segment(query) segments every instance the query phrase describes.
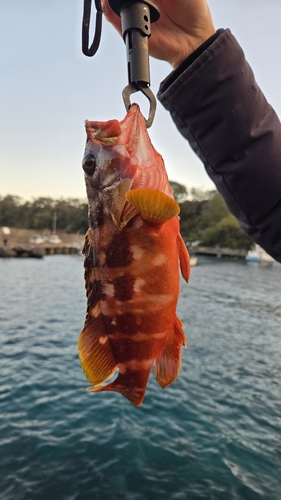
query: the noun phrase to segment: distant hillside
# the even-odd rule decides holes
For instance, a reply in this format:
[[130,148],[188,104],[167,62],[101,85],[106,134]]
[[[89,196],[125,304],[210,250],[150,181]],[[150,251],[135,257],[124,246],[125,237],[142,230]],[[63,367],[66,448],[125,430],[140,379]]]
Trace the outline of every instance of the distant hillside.
[[[206,192],[194,189],[188,191],[186,187],[178,183],[172,181],[171,185],[175,197],[181,208],[180,216],[181,232],[188,245],[192,242],[197,241],[206,246],[216,246],[247,250],[251,247],[252,241],[241,229],[238,222],[229,212],[221,196],[215,191]],[[38,233],[50,234],[51,231],[60,234],[60,232],[84,235],[88,228],[88,209],[87,202],[75,199],[64,199],[56,200],[49,198],[37,198],[32,201],[24,201],[17,196],[9,195],[0,198],[0,226],[6,226],[14,228],[29,230],[33,233]]]

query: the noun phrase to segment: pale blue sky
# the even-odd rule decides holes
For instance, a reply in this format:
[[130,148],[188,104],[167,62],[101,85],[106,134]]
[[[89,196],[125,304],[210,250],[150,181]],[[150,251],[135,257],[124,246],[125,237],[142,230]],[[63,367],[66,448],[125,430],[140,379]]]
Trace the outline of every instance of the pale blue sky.
[[[85,198],[85,191],[81,160],[85,143],[84,120],[122,119],[126,113],[121,94],[123,88],[127,83],[125,47],[122,40],[111,26],[104,21],[101,45],[98,54],[93,58],[85,57],[81,51],[81,24],[83,0],[12,0],[0,0],[0,195],[15,194],[27,199],[40,196]],[[209,0],[216,28],[228,26],[239,40],[254,71],[257,80],[269,101],[281,117],[281,0]],[[149,132],[156,148],[164,158],[170,179],[184,184],[188,187],[213,188],[203,166],[177,131],[166,111],[158,104],[155,121]],[[169,64],[151,59],[151,85],[153,92],[157,92],[160,83],[170,71]]]

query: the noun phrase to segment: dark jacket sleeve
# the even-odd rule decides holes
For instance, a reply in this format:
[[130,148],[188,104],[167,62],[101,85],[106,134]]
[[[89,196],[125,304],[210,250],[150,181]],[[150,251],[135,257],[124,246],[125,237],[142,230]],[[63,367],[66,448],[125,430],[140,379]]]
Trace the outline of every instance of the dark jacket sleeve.
[[204,163],[206,170],[224,199],[229,209],[239,221],[241,226],[250,237],[264,248],[272,257],[281,263],[281,124],[276,114],[263,95],[256,82],[252,71],[239,44],[229,30],[220,30],[196,51],[162,82],[158,95],[159,99],[171,115],[179,131],[189,142],[192,148]]

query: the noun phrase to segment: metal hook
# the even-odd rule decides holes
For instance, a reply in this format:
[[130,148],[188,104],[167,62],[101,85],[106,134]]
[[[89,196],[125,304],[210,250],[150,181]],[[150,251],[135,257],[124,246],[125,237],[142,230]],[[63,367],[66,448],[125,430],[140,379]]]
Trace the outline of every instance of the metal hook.
[[157,21],[160,15],[158,8],[153,3],[151,0],[108,0],[110,6],[115,13],[121,17],[122,34],[126,46],[127,58],[128,79],[129,83],[123,90],[123,98],[127,112],[131,105],[130,100],[131,94],[140,91],[146,96],[150,103],[150,107],[148,119],[145,119],[146,127],[150,127],[153,121],[156,109],[156,99],[150,88],[149,54],[148,45],[148,40],[151,34],[151,22]]
[[[153,121],[156,109],[156,99],[149,87],[150,83],[149,61],[148,46],[147,40],[151,33],[150,28],[150,23],[158,20],[159,16],[159,10],[151,0],[109,0],[109,4],[113,11],[121,17],[122,28],[122,32],[127,51],[127,55],[128,77],[129,83],[123,90],[123,99],[127,112],[131,106],[130,98],[131,94],[140,91],[146,96],[150,104],[148,120],[144,118],[147,128],[151,126]],[[100,43],[102,26],[102,10],[101,0],[95,0],[96,12],[96,21],[94,38],[91,46],[89,48],[89,33],[90,25],[92,0],[84,0],[84,6],[82,28],[82,51],[87,56],[93,56],[97,51]]]
[[152,125],[154,118],[156,110],[156,99],[153,93],[149,87],[139,85],[136,81],[127,85],[123,90],[122,94],[124,103],[127,111],[131,108],[130,96],[134,93],[140,91],[146,96],[149,101],[150,105],[149,114],[148,119],[144,118],[146,124],[146,128],[148,128]]
[[102,9],[101,0],[95,0],[96,12],[96,17],[95,32],[93,41],[91,46],[89,48],[89,33],[91,13],[91,8],[92,0],[84,0],[84,5],[82,27],[82,51],[85,55],[90,57],[95,55],[98,49],[100,43],[102,26],[102,14],[103,10]]

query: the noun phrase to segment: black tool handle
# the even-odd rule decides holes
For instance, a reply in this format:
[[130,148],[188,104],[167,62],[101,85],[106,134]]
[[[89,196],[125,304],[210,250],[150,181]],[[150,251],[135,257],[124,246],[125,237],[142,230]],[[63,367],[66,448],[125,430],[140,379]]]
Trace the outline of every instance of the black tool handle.
[[109,4],[113,11],[121,17],[122,31],[123,38],[126,45],[127,54],[128,76],[129,84],[136,83],[141,86],[145,86],[150,85],[149,56],[148,47],[148,39],[151,34],[151,23],[157,20],[160,15],[156,6],[148,0],[143,1],[135,0],[109,0]]

